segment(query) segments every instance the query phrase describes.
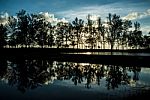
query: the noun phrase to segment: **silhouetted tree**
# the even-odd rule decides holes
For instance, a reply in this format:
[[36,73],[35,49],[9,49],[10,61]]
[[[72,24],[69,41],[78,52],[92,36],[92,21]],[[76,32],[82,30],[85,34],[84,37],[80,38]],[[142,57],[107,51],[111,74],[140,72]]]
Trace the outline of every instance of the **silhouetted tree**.
[[124,21],[123,22],[123,28],[120,38],[119,38],[121,42],[122,48],[123,50],[125,45],[127,49],[128,41],[128,37],[130,32],[129,29],[130,28],[132,27],[132,22],[130,20],[126,20]]
[[16,23],[18,23],[17,28],[18,32],[17,33],[17,38],[18,42],[17,40],[18,44],[20,44],[23,48],[24,44],[26,48],[28,44],[29,27],[29,21],[28,17],[29,19],[28,15],[25,10],[22,10],[18,12],[17,15],[18,22]]
[[7,32],[8,36],[8,45],[11,47],[15,47],[16,49],[17,43],[17,39],[16,41],[17,37],[17,19],[16,19],[12,16],[10,16],[8,20]]
[[150,48],[150,36],[144,35],[143,39],[144,37],[144,47],[146,48]]
[[43,48],[45,44],[46,46],[47,42],[47,37],[48,29],[48,25],[47,21],[46,23],[44,19],[40,19],[38,22],[38,27],[39,27],[37,31],[36,38],[37,36],[37,41],[38,45],[39,45]]
[[65,30],[64,32],[64,26],[62,22],[60,22],[58,23],[57,24],[56,37],[56,44],[57,48],[59,48],[63,46],[64,42],[64,38],[65,38],[64,34]]
[[[86,31],[87,31],[88,36],[86,37],[86,40],[85,43],[87,43],[89,48],[90,47],[92,50],[94,46],[96,44],[96,41],[95,42],[96,38],[95,38],[93,33],[95,33],[95,32],[93,32],[93,29],[95,29],[95,28],[93,28],[93,26],[92,26],[93,24],[92,20],[90,19],[91,16],[89,13],[87,17],[87,21],[89,22],[87,23],[87,30]],[[95,31],[95,30],[94,31]]]
[[[103,50],[104,48],[105,50],[105,42],[106,44],[105,37],[105,30],[106,30],[104,26],[101,21],[101,18],[99,16],[98,21],[98,29],[97,27],[98,31],[99,34],[97,35],[99,35],[98,38],[97,42],[98,41],[102,42],[101,43],[101,45],[103,45]],[[101,47],[102,50],[102,46],[98,46],[100,47],[99,48]],[[101,39],[102,36],[102,41]]]
[[[73,33],[72,30],[73,28],[71,23],[69,23],[68,26],[68,35],[66,37],[66,41],[69,41],[69,46],[70,46],[73,40],[74,35],[73,37],[72,34]],[[73,46],[74,48],[74,45]]]
[[111,48],[111,51],[116,43],[116,40],[119,38],[121,33],[122,33],[122,28],[123,30],[122,25],[123,23],[121,19],[120,20],[120,16],[117,16],[115,13],[114,15],[110,14],[109,13],[108,20],[108,31],[107,29],[108,34],[107,39],[110,44]]
[[68,40],[69,40],[70,30],[70,25],[68,23],[64,23],[63,27],[64,33],[64,37],[65,41],[64,46],[65,48],[69,47]]
[[137,49],[143,46],[144,40],[143,41],[142,31],[140,31],[140,23],[136,22],[135,21],[134,26],[135,30],[130,32],[129,41],[129,45]]
[[4,25],[0,24],[0,48],[4,48],[5,45],[6,47],[7,41],[6,42],[7,37],[7,31],[6,33],[7,29]]
[[34,14],[30,14],[32,15],[28,16],[29,18],[29,31],[28,38],[27,42],[29,47],[35,47],[33,46],[37,45],[37,40],[36,42],[37,39],[36,34],[37,36],[38,27],[39,29],[38,24],[38,15]]
[[55,41],[54,36],[55,26],[52,26],[49,22],[49,33],[47,38],[48,40],[48,46],[52,47],[53,46],[55,45]]
[[76,36],[75,42],[77,43],[77,50],[79,46],[80,37],[80,33],[82,32],[82,29],[84,22],[82,19],[78,19],[77,16],[73,22],[72,21],[74,32],[74,33]]

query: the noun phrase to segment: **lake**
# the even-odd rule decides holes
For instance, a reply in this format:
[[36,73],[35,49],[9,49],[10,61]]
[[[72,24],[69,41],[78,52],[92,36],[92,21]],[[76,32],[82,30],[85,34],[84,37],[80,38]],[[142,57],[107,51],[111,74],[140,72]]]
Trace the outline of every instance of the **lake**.
[[150,56],[150,53],[146,53],[142,52],[144,53],[138,52],[140,53],[126,52],[74,52],[76,53],[72,52],[74,53],[61,53],[64,54],[79,54],[92,55],[120,55],[133,56]]
[[38,60],[34,59],[30,60],[20,59],[14,60],[0,59],[0,96],[1,100],[44,100],[84,100],[82,99],[89,100],[105,100],[128,99],[132,99],[136,97],[142,97],[148,94],[150,87],[150,68],[143,66],[139,67],[135,66],[130,66],[109,65],[85,63],[67,62],[62,62],[47,60]]

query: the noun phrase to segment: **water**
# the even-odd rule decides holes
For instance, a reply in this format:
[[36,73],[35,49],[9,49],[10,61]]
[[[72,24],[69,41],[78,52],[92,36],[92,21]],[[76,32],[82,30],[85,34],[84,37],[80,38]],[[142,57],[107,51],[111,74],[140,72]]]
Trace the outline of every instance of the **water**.
[[73,53],[63,53],[66,54],[79,54],[92,55],[124,55],[137,56],[150,56],[150,53],[136,53],[122,52],[111,52],[113,53],[109,52],[77,52]]
[[150,91],[150,68],[131,66],[133,67],[123,66],[108,65],[94,64],[86,63],[64,62],[60,62],[48,60],[25,60],[21,59],[17,60],[8,60],[2,59],[4,60],[0,60],[0,96],[1,100],[28,100],[26,99],[34,100],[64,100],[62,99],[71,100],[94,100],[119,99],[130,98],[138,95],[142,95]]

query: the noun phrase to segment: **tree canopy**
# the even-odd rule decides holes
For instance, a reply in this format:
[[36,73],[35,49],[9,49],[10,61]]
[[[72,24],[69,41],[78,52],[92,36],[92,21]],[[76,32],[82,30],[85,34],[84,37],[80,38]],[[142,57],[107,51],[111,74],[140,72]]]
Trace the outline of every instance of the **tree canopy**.
[[99,18],[98,16],[96,20],[89,19],[92,15],[89,14],[86,21],[82,19],[76,17],[73,22],[65,22],[61,21],[54,25],[52,21],[47,20],[46,18],[39,14],[29,14],[24,10],[22,10],[17,13],[16,12],[17,17],[9,16],[8,21],[8,23],[4,25],[0,24],[0,48],[20,48],[20,47],[24,48],[28,48],[32,47],[34,48],[38,47],[43,48],[75,48],[80,49],[78,48],[87,49],[132,49],[145,48],[149,48],[150,46],[150,35],[149,37],[150,31],[148,35],[144,35],[140,29],[140,27],[141,27],[139,22],[134,22],[134,24],[129,20],[124,20],[118,15],[109,13],[106,22],[101,20],[100,16]]

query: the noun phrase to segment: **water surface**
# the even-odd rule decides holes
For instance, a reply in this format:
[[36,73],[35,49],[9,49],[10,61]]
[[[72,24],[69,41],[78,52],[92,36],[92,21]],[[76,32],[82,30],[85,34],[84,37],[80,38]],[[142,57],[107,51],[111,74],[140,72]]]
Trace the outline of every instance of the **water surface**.
[[26,60],[21,59],[12,61],[8,60],[0,60],[0,96],[1,100],[25,100],[29,99],[36,100],[50,100],[48,99],[56,100],[60,100],[64,99],[68,100],[72,99],[75,100],[79,99],[80,100],[86,99],[85,100],[120,99],[129,98],[140,94],[141,95],[146,92],[150,90],[150,68],[145,67],[143,66],[139,67],[135,66],[130,67],[126,66],[107,65],[97,64],[84,63],[66,62],[61,62],[46,60]]
[[134,53],[130,52],[132,53],[128,52],[75,52],[73,53],[64,53],[67,54],[79,54],[92,55],[123,55],[136,56],[150,56],[150,53]]

